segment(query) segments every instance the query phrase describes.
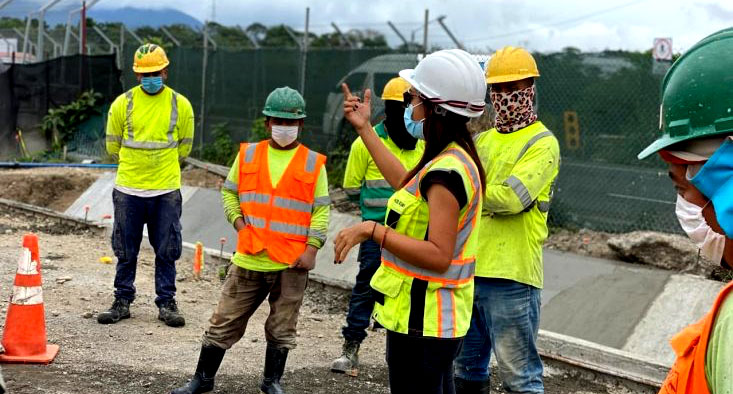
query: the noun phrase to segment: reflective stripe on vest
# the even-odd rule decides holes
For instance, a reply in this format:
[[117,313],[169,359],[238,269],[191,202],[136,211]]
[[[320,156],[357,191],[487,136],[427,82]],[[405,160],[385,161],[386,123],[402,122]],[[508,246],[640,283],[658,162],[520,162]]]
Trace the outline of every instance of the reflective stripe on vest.
[[466,244],[476,224],[476,216],[479,204],[482,197],[480,180],[478,172],[471,158],[466,156],[462,151],[453,148],[445,151],[426,165],[416,176],[411,179],[405,187],[406,191],[416,197],[420,197],[419,185],[420,181],[434,161],[445,155],[449,155],[458,159],[463,165],[466,172],[469,176],[474,193],[467,207],[467,213],[459,225],[451,264],[446,272],[440,273],[420,268],[406,262],[384,248],[382,252],[382,260],[384,264],[403,274],[428,281],[439,282],[447,288],[453,288],[468,282],[473,279],[475,268],[475,257],[464,259],[463,255]]
[[133,98],[133,90],[128,90],[125,94],[127,101],[126,114],[127,138],[122,138],[122,146],[135,149],[147,149],[151,150],[176,148],[181,144],[190,144],[194,141],[188,137],[175,142],[173,136],[178,119],[178,111],[177,100],[178,94],[174,91],[172,92],[170,121],[167,133],[167,142],[151,141],[138,141],[134,140],[133,116],[133,109],[134,105]]
[[[255,144],[241,144],[240,151],[239,183],[236,187],[246,227],[238,234],[237,253],[254,254],[266,250],[271,260],[286,264],[292,263],[305,249],[305,245],[308,235],[325,240],[325,234],[315,233],[311,234],[310,221],[314,207],[330,205],[330,198],[326,196],[318,198],[314,196],[318,173],[325,162],[325,157],[300,145],[291,160],[276,187],[272,186],[269,174],[268,154],[269,142],[265,140]],[[224,184],[228,188],[234,185]]]
[[[518,178],[511,174],[504,182],[504,184],[510,187],[518,197],[522,206],[525,210],[534,204],[529,192],[525,185]],[[550,130],[546,130],[539,133],[530,138],[520,151],[515,162],[518,163],[527,151],[537,142],[541,139],[546,137],[555,136]],[[544,213],[548,212],[550,208],[550,201],[538,201],[537,204],[539,210]]]

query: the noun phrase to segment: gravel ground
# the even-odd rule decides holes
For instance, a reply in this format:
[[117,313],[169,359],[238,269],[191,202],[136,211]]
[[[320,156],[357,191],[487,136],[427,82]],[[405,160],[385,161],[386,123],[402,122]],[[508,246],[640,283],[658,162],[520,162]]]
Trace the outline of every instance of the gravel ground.
[[[212,266],[200,281],[193,280],[190,267],[192,260],[190,252],[179,261],[178,302],[188,322],[184,328],[170,328],[158,321],[154,300],[153,266],[154,256],[150,248],[144,247],[140,255],[137,279],[138,298],[132,307],[132,318],[114,325],[104,326],[96,323],[96,314],[112,303],[114,264],[102,264],[98,258],[112,255],[107,237],[82,231],[75,234],[54,235],[40,232],[40,251],[44,280],[44,294],[49,342],[59,344],[61,350],[56,360],[49,366],[3,365],[3,371],[11,393],[167,393],[171,389],[186,382],[195,368],[201,335],[218,297],[220,285]],[[387,372],[384,363],[384,332],[371,332],[360,352],[362,366],[360,376],[355,378],[330,373],[328,369],[331,360],[339,354],[341,343],[340,331],[348,301],[348,292],[310,282],[299,321],[299,346],[291,352],[283,381],[288,393],[389,393]],[[263,328],[268,309],[266,302],[252,318],[244,338],[227,353],[217,380],[217,393],[257,393],[263,364],[265,343]],[[28,226],[27,219],[0,214],[0,287],[7,293],[12,284],[22,234]],[[571,376],[548,367],[545,383],[547,393],[629,393],[625,389],[597,383],[586,377]],[[0,301],[0,307],[4,316],[8,303],[7,298]],[[494,392],[501,393],[499,379],[493,379]]]

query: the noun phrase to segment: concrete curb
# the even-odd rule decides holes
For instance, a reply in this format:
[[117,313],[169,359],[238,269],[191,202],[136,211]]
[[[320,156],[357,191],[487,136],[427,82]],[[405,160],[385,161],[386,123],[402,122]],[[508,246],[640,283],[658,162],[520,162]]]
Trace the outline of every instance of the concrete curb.
[[576,338],[540,329],[537,344],[541,356],[574,366],[609,375],[645,385],[659,388],[668,373],[670,366],[661,364],[653,360],[640,357],[624,351]]
[[105,227],[99,224],[89,221],[85,221],[81,219],[54,211],[49,209],[20,202],[6,199],[0,198],[0,205],[4,206],[12,210],[19,210],[35,214],[38,214],[57,219],[64,224],[76,227],[85,227],[96,234],[100,234],[105,231]]

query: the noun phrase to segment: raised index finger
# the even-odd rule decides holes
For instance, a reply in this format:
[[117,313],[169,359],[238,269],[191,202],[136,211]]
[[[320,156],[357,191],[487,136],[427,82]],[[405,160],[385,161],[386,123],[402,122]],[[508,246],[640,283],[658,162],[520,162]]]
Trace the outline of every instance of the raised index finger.
[[342,86],[342,91],[345,97],[345,100],[348,100],[352,98],[353,96],[349,88],[346,83],[342,83],[341,88]]

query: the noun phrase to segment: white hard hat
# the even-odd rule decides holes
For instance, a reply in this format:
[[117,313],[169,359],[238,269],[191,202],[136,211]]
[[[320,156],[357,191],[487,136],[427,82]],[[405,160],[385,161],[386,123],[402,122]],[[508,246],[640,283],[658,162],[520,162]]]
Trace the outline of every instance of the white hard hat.
[[429,55],[419,62],[415,69],[407,69],[400,71],[399,75],[410,83],[413,87],[430,101],[454,113],[468,117],[478,117],[483,113],[485,105],[486,84],[483,70],[475,58],[465,51],[458,49],[442,50]]

